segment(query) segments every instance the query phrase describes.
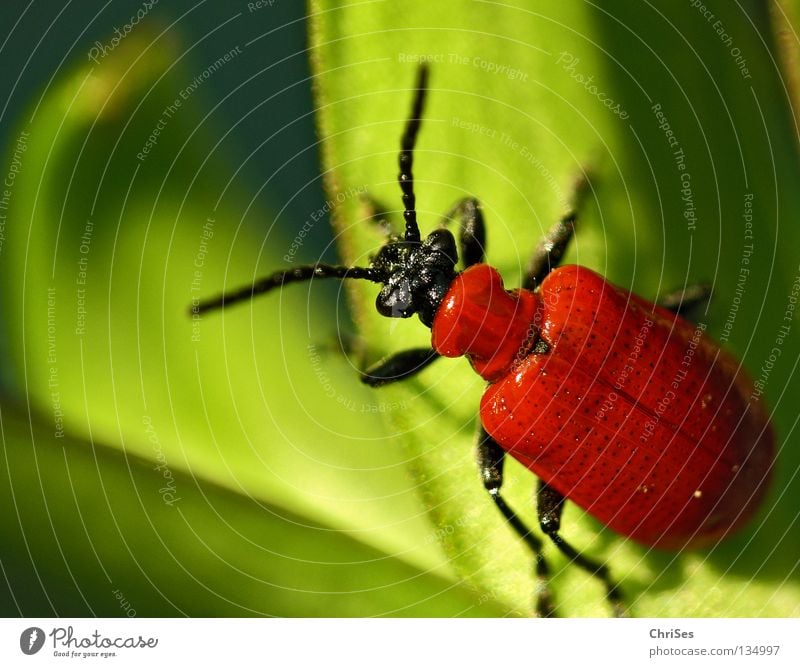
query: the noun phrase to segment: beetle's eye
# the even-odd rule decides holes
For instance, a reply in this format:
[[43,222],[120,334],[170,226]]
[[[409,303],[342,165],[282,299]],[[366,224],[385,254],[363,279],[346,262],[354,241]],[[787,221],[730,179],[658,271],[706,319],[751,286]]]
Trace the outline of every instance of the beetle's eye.
[[413,303],[411,288],[408,279],[402,278],[383,287],[376,300],[376,307],[379,313],[385,317],[398,318],[407,318],[413,315],[415,311]]

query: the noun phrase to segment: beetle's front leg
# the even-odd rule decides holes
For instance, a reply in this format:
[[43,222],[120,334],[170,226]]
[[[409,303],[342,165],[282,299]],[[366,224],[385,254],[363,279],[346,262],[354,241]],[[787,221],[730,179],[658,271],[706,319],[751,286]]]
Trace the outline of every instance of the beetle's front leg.
[[501,513],[514,530],[524,541],[534,554],[537,585],[535,606],[537,614],[542,617],[552,617],[556,615],[549,584],[550,571],[542,552],[543,544],[519,518],[513,510],[507,505],[500,492],[503,481],[503,467],[505,452],[491,437],[481,425],[478,431],[476,454],[482,480],[485,488]]
[[565,500],[564,496],[539,479],[537,490],[537,511],[540,525],[543,531],[553,542],[560,551],[575,564],[602,581],[606,589],[606,596],[612,608],[612,612],[615,617],[622,617],[627,615],[618,586],[611,577],[607,566],[596,562],[584,556],[563,539],[559,534],[561,516]]
[[523,278],[522,287],[531,290],[535,289],[553,269],[558,266],[568,245],[574,234],[576,214],[572,212],[562,218],[549,230],[544,238],[535,249],[527,267]]
[[522,284],[523,289],[533,290],[541,283],[548,274],[558,266],[574,234],[578,213],[589,186],[588,177],[584,172],[577,180],[573,188],[571,210],[549,229],[545,236],[535,249],[525,271]]
[[444,224],[457,217],[460,222],[460,255],[465,268],[484,262],[486,247],[486,240],[485,225],[481,207],[477,199],[471,198],[466,198],[457,202],[453,207],[444,217]]
[[381,386],[406,379],[420,372],[441,356],[431,348],[414,348],[396,353],[384,359],[365,370],[360,376],[361,382],[374,387]]
[[399,235],[392,222],[389,209],[376,199],[367,194],[363,194],[359,197],[364,209],[366,222],[379,231],[386,241],[393,241],[398,239]]

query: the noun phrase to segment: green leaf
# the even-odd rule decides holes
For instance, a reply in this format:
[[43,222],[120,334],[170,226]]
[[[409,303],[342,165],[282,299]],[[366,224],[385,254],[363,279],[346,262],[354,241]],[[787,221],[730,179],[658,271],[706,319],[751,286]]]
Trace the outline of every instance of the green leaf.
[[[405,2],[357,4],[312,0],[312,38],[319,120],[329,196],[341,200],[335,219],[346,261],[363,264],[380,240],[363,219],[369,212],[354,192],[362,190],[389,208],[400,208],[395,176],[398,141],[409,110],[417,61],[431,63],[431,88],[415,161],[416,194],[423,233],[429,231],[458,197],[479,197],[489,225],[488,258],[514,287],[537,238],[567,208],[574,179],[588,173],[591,189],[568,260],[591,266],[616,283],[650,298],[702,280],[714,284],[714,298],[704,320],[760,381],[779,436],[780,449],[772,491],[759,516],[742,532],[709,551],[652,552],[614,535],[573,506],[565,510],[564,536],[590,555],[608,561],[637,616],[789,616],[800,612],[800,585],[796,555],[800,549],[796,507],[800,454],[795,431],[799,325],[791,308],[796,297],[799,199],[797,146],[787,98],[776,65],[765,3],[706,2],[703,6],[663,1],[652,3]],[[514,613],[529,614],[534,585],[530,555],[500,521],[479,483],[471,451],[481,384],[463,360],[438,362],[414,381],[381,391],[409,409],[387,413],[391,437],[403,440],[411,454],[411,467],[444,546],[460,576]],[[351,285],[358,325],[370,343],[372,356],[428,342],[428,332],[416,322],[383,321],[373,312],[374,285]],[[562,615],[606,615],[601,586],[548,549]],[[530,525],[535,524],[531,474],[512,463],[508,469],[507,496]],[[778,363],[769,364],[773,348],[780,349]]]
[[473,596],[432,572],[425,572],[352,536],[275,505],[251,497],[96,441],[86,443],[66,436],[58,437],[35,416],[6,406],[2,410],[2,436],[6,469],[0,477],[0,502],[5,519],[0,526],[0,560],[4,575],[0,611],[5,616],[209,616],[248,616],[258,614],[285,616],[336,616],[453,614],[472,613]]
[[392,407],[360,385],[347,358],[335,351],[335,310],[324,291],[298,288],[246,306],[194,320],[187,312],[192,301],[244,283],[286,262],[293,241],[270,229],[271,216],[243,187],[219,150],[204,88],[183,94],[209,64],[193,62],[181,44],[140,29],[96,65],[83,66],[56,78],[13,138],[6,153],[14,175],[2,205],[5,224],[0,267],[4,394],[29,409],[16,416],[3,415],[5,466],[2,508],[6,517],[0,559],[11,588],[2,603],[6,614],[125,614],[111,590],[116,585],[140,614],[443,615],[487,613],[473,594],[460,586],[438,548],[405,469],[405,452],[385,441],[380,411]]

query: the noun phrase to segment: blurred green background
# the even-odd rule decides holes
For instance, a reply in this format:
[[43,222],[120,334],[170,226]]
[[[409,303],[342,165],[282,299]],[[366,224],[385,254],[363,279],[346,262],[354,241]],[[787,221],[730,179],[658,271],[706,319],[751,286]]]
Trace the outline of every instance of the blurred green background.
[[[712,281],[716,294],[704,319],[758,378],[783,325],[789,324],[780,359],[765,378],[765,402],[774,415],[781,448],[773,491],[758,518],[742,533],[709,551],[672,554],[649,552],[613,535],[574,507],[567,510],[565,534],[593,555],[608,559],[637,616],[791,616],[800,611],[796,404],[799,325],[783,318],[798,275],[798,146],[788,82],[797,41],[782,22],[797,3],[599,3],[403,3],[175,2],[122,2],[98,6],[2,6],[2,163],[0,293],[3,468],[0,493],[0,598],[3,615],[148,615],[429,616],[529,614],[533,587],[529,557],[483,495],[470,450],[480,386],[464,362],[442,362],[405,386],[378,392],[360,386],[353,367],[427,337],[419,322],[382,322],[369,310],[375,287],[312,284],[196,321],[186,315],[187,304],[281,266],[341,257],[361,264],[380,242],[361,193],[396,208],[395,159],[417,59],[432,59],[432,89],[416,167],[420,216],[427,230],[460,195],[473,194],[483,200],[490,228],[489,256],[512,286],[536,239],[564,209],[575,174],[591,169],[592,188],[571,256],[649,298],[698,280]],[[561,614],[606,615],[600,587],[549,549]],[[685,153],[692,184],[689,206],[655,106],[660,104]],[[510,464],[508,494],[532,523],[532,476]],[[754,247],[744,293],[737,283],[749,243]],[[751,239],[742,213],[751,194],[755,212]],[[736,302],[735,324],[724,329]]]

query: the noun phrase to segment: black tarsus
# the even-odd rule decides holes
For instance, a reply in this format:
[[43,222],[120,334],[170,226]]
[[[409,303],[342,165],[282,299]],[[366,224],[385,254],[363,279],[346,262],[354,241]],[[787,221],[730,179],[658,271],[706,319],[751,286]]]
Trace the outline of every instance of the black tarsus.
[[622,617],[627,614],[618,585],[613,580],[610,575],[609,568],[604,564],[598,563],[583,555],[562,538],[559,533],[561,516],[565,500],[564,496],[541,480],[539,480],[537,490],[537,513],[540,526],[542,530],[551,540],[558,549],[573,563],[601,581],[604,585],[606,590],[606,597],[610,604],[615,617]]
[[421,237],[416,218],[414,186],[412,173],[413,157],[413,152],[420,127],[427,87],[429,72],[427,65],[423,63],[418,69],[416,85],[416,93],[413,101],[411,114],[407,122],[401,141],[401,151],[398,158],[399,168],[398,180],[402,193],[402,199],[404,207],[405,230],[404,241],[412,243],[420,243]]

